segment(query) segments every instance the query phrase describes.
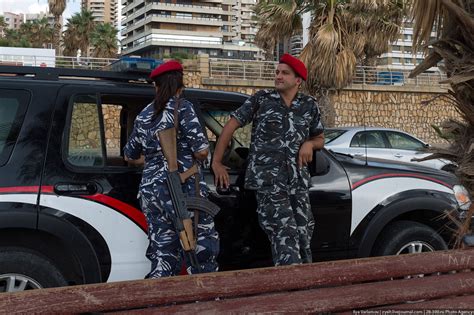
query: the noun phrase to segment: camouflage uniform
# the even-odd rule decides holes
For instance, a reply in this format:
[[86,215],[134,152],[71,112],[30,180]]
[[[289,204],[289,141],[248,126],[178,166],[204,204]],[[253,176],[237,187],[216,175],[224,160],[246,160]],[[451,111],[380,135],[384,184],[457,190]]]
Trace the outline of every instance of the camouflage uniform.
[[[170,214],[174,214],[174,209],[166,182],[168,167],[157,136],[157,132],[169,128],[174,128],[174,109],[177,105],[176,98],[171,98],[164,110],[160,115],[153,119],[154,110],[153,103],[149,104],[136,118],[133,131],[124,149],[125,155],[131,159],[138,159],[142,153],[145,157],[145,164],[139,191],[142,209],[147,219],[148,227],[149,246],[146,255],[152,264],[151,271],[146,278],[154,278],[175,275],[179,273],[183,256],[178,235],[175,230]],[[194,162],[193,153],[208,148],[208,142],[191,103],[181,99],[178,112],[179,130],[177,142],[178,154],[178,171],[182,172],[190,168]],[[216,260],[219,249],[219,241],[217,231],[215,230],[213,218],[207,214],[200,212],[199,217],[196,253],[203,272],[217,271],[218,267]],[[183,191],[191,195],[195,195],[195,179],[191,176],[183,186]],[[204,197],[208,195],[207,187],[201,174],[199,174],[200,182],[200,195]],[[188,268],[188,273],[198,273],[194,268]]]
[[252,135],[249,158],[249,163],[245,178],[245,185],[247,189],[257,190],[258,213],[260,226],[267,234],[272,244],[273,261],[275,265],[282,265],[312,262],[310,243],[314,228],[314,221],[308,195],[310,177],[307,167],[298,168],[297,161],[300,147],[304,141],[323,132],[323,127],[320,120],[320,113],[316,101],[311,97],[298,92],[290,107],[286,106],[276,90],[264,90],[257,93],[246,101],[241,107],[231,114],[243,126],[252,122]]

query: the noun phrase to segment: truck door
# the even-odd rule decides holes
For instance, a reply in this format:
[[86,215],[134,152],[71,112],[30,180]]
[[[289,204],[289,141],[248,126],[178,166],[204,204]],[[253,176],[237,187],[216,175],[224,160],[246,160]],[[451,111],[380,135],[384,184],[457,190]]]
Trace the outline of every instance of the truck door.
[[96,87],[89,84],[66,85],[59,91],[53,118],[52,136],[49,142],[43,178],[39,224],[52,224],[52,217],[70,222],[82,232],[90,241],[91,250],[96,254],[102,275],[102,281],[114,281],[143,278],[150,268],[144,254],[148,245],[146,220],[141,212],[137,198],[138,187],[141,177],[141,168],[129,166],[123,159],[123,148],[132,129],[135,116],[153,99],[153,90],[149,86],[141,88],[118,87],[99,83]]

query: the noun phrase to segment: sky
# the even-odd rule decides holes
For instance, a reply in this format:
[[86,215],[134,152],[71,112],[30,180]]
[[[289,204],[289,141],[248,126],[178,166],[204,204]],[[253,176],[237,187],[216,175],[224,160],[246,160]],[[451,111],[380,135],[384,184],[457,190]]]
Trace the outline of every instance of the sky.
[[[38,13],[42,11],[44,12],[48,11],[48,0],[0,0],[0,15],[3,15],[3,12],[24,13]],[[66,8],[63,16],[65,24],[67,19],[75,13],[80,11],[81,0],[67,0]]]

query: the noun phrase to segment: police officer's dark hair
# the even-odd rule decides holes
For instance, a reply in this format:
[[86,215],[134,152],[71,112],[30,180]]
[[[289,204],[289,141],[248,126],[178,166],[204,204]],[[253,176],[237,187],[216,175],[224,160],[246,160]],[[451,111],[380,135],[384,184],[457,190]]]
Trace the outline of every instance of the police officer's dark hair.
[[164,110],[167,103],[171,97],[175,95],[180,88],[184,87],[183,78],[182,72],[178,71],[170,71],[158,76],[154,80],[155,84],[158,88],[155,98],[154,105],[154,116],[155,118]]

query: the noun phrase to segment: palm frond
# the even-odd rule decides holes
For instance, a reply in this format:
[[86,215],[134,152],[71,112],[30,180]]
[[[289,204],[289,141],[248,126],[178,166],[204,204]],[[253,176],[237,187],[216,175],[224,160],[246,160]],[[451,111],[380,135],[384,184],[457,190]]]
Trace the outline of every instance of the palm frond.
[[413,46],[415,50],[419,50],[419,48],[427,44],[430,38],[433,27],[436,20],[442,15],[441,8],[441,0],[431,0],[429,1],[414,1],[412,9],[412,15],[415,21],[413,32]]

